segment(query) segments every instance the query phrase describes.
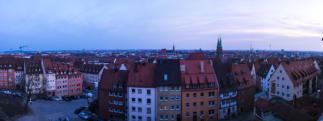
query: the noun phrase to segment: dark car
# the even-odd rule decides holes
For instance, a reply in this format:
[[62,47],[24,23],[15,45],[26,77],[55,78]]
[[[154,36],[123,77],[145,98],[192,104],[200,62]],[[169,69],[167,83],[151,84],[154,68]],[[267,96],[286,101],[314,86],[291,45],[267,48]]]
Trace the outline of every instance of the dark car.
[[66,101],[70,101],[73,100],[69,97],[63,97],[63,100]]
[[81,107],[77,109],[73,112],[76,114],[78,114],[85,109],[87,108],[85,107]]

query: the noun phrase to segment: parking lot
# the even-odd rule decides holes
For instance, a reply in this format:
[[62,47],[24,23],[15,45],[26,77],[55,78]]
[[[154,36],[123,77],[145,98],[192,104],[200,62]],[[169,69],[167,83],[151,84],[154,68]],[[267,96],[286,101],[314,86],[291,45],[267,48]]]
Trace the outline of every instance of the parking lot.
[[60,119],[68,118],[69,120],[70,121],[83,121],[75,114],[74,113],[75,109],[76,109],[82,106],[87,106],[87,100],[85,99],[80,99],[76,100],[73,100],[68,102],[66,101],[55,101],[39,100],[32,102],[31,106],[30,104],[31,109],[33,112],[33,114],[27,115],[22,117],[17,120],[19,121],[56,121]]

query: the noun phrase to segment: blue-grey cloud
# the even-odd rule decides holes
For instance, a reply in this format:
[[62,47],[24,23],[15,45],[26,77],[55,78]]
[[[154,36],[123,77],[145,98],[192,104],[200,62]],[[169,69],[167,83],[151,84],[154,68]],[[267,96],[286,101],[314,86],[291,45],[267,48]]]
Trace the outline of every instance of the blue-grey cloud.
[[301,1],[287,0],[282,1],[276,0],[257,0],[259,1],[249,0],[244,1],[236,0],[207,0],[203,1],[185,0],[171,1],[173,0],[158,0],[154,1],[146,0],[141,1],[137,0],[114,1],[106,0],[70,0],[66,1],[60,0],[31,0],[27,1],[17,0],[12,0],[8,1],[0,1],[0,47],[0,51],[17,48],[21,44],[29,45],[28,50],[69,49],[119,49],[159,48],[170,47],[174,44],[181,49],[195,49],[199,48],[210,49],[215,49],[216,39],[221,34],[224,38],[225,49],[249,49],[251,40],[254,44],[254,48],[263,49],[269,48],[267,43],[271,43],[273,49],[312,50],[320,50],[320,39],[323,35],[323,25],[322,2],[318,0]]

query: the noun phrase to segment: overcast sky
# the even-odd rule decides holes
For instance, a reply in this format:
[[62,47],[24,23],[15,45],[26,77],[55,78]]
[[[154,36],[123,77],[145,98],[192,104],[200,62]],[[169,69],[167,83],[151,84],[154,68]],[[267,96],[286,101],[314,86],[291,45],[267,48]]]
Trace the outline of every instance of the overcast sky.
[[171,48],[174,43],[177,49],[216,49],[217,37],[221,35],[223,39],[224,50],[248,49],[252,47],[255,49],[265,49],[306,50],[323,51],[323,43],[321,40],[323,36],[323,0],[317,0],[87,0],[86,0],[0,0],[0,51],[11,50],[9,49],[17,50],[19,45],[28,45],[27,50],[80,49],[150,49]]

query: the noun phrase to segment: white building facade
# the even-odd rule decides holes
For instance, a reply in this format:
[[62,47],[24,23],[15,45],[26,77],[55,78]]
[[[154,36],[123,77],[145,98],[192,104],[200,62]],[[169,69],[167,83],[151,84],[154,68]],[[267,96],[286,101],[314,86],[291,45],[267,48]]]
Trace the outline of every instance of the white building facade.
[[133,87],[128,87],[127,91],[128,95],[128,101],[127,99],[128,105],[128,121],[155,121],[156,117],[156,90],[155,88],[151,88]]
[[269,89],[269,80],[272,75],[275,71],[275,69],[273,65],[270,66],[272,67],[270,67],[268,72],[266,76],[264,77],[266,78],[261,77],[261,85],[262,91],[268,93]]

